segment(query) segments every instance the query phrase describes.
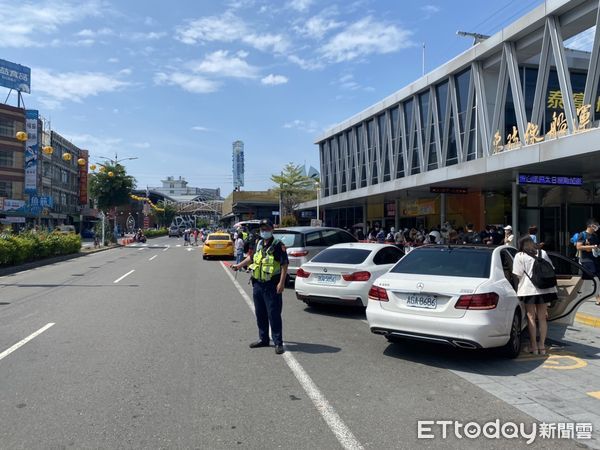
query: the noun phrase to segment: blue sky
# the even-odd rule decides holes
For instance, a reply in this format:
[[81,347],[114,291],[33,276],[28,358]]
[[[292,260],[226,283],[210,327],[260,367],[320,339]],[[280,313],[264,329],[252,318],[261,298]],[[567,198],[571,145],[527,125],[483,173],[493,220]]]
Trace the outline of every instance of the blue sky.
[[25,95],[26,107],[40,109],[42,116],[51,119],[52,128],[91,152],[92,156],[140,157],[126,164],[130,173],[137,178],[139,186],[156,185],[167,175],[184,176],[195,186],[220,187],[226,196],[231,190],[231,142],[241,138],[246,145],[246,190],[270,188],[269,176],[288,162],[318,166],[318,153],[313,141],[318,134],[417,79],[421,74],[421,45],[426,44],[426,70],[431,70],[468,48],[472,41],[455,36],[458,29],[488,33],[495,32],[535,6],[542,0],[501,0],[493,3],[474,0],[433,1],[377,0],[229,0],[114,1],[94,0],[24,1],[20,2],[0,0],[0,58],[32,67],[32,95]]

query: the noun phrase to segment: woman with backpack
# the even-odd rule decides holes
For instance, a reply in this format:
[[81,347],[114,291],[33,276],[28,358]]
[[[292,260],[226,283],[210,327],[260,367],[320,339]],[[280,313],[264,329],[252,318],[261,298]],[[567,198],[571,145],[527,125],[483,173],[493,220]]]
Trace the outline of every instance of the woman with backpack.
[[[554,268],[550,259],[545,251],[538,248],[530,236],[526,236],[519,240],[519,251],[514,258],[513,267],[513,274],[519,278],[517,293],[519,300],[523,302],[526,310],[530,340],[530,346],[526,351],[533,354],[546,355],[545,342],[547,334],[547,304],[557,299],[556,278],[554,274]],[[536,340],[538,328],[540,337],[539,345]]]

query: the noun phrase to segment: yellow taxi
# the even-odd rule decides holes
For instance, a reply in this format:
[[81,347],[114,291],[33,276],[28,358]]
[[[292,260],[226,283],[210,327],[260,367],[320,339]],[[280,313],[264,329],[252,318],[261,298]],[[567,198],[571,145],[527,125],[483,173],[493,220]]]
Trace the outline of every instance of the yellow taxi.
[[234,244],[230,234],[225,232],[216,232],[208,234],[203,246],[203,259],[208,259],[208,257],[219,256],[225,256],[233,258],[234,254]]

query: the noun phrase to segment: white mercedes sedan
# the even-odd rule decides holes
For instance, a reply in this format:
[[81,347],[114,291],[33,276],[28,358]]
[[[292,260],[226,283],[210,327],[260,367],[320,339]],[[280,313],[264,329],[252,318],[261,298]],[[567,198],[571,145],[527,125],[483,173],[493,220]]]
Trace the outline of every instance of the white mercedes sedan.
[[[384,336],[391,342],[413,339],[471,349],[501,347],[507,357],[516,357],[520,352],[520,333],[526,324],[524,312],[515,291],[518,281],[512,273],[512,262],[517,249],[507,246],[496,247],[480,246],[452,246],[432,245],[414,249],[399,261],[389,272],[378,279],[371,288],[366,313],[370,328],[373,333]],[[556,272],[558,285],[558,299],[549,305],[548,320],[568,325],[572,323],[577,309],[581,303],[595,294],[597,287],[595,278],[580,265],[558,254],[549,253]]]
[[369,291],[374,281],[393,267],[403,255],[402,251],[393,245],[369,243],[346,243],[334,245],[322,251],[309,261],[301,266],[296,272],[295,289],[297,298],[309,305],[319,303],[366,306]]

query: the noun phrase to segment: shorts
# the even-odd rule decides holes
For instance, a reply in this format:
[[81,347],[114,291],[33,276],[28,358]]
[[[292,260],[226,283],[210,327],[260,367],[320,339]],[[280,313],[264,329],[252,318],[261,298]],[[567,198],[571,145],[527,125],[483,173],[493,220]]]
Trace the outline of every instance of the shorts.
[[[599,266],[597,258],[591,259],[587,258],[585,259],[581,259],[580,257],[580,264],[595,276],[597,277],[600,276],[600,273]],[[588,277],[584,275],[584,279],[588,279]]]
[[539,305],[549,303],[553,301],[558,299],[557,293],[546,293],[548,294],[543,294],[524,296],[520,296],[519,299],[521,301],[526,305]]

